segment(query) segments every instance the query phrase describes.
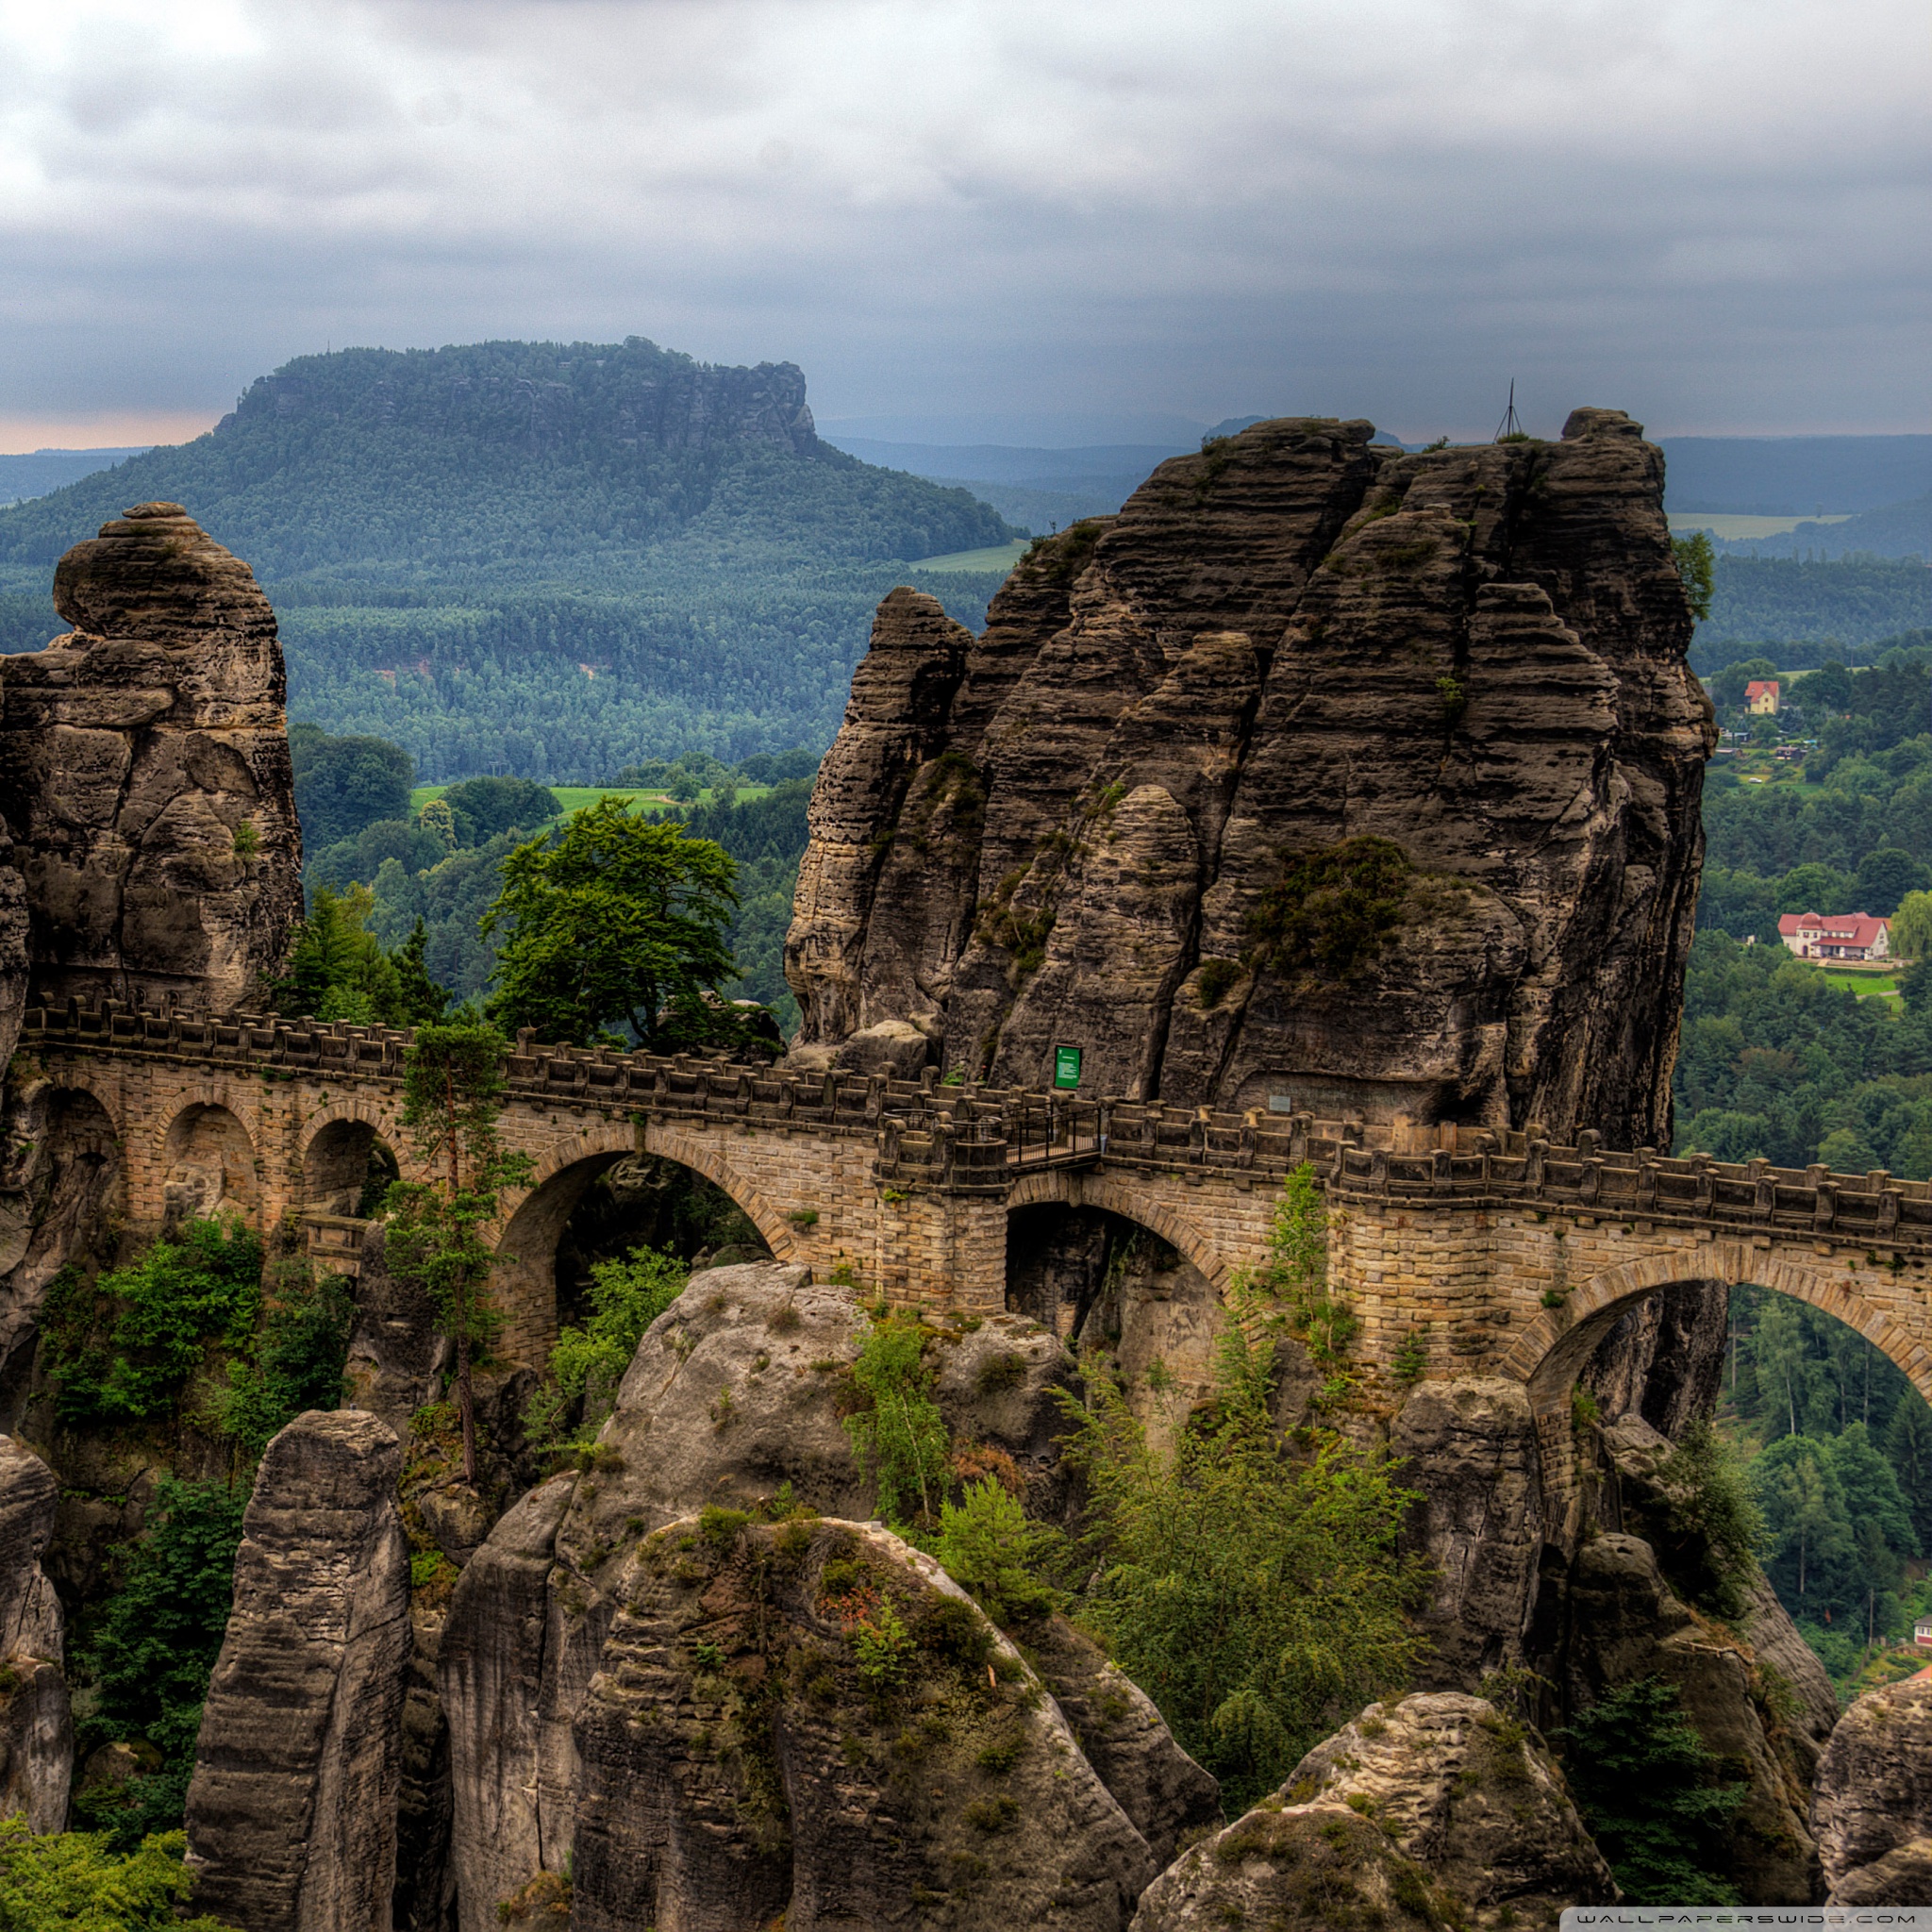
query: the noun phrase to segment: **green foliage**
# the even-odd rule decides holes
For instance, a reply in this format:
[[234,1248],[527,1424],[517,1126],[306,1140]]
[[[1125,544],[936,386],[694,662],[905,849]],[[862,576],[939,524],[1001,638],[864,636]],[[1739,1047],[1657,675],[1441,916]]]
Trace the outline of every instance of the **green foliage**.
[[1932,585],[1923,565],[1910,558],[1882,558],[1865,555],[1826,561],[1775,558],[1723,554],[1716,557],[1710,615],[1698,633],[1697,656],[1721,663],[1741,655],[1739,643],[1793,640],[1826,647],[1868,645],[1932,622]]
[[1248,921],[1249,958],[1271,962],[1284,977],[1308,972],[1329,979],[1346,979],[1372,960],[1399,924],[1416,870],[1399,845],[1379,838],[1358,838],[1285,860],[1280,877],[1265,891]]
[[265,1287],[260,1323],[242,1358],[227,1364],[228,1387],[222,1405],[222,1431],[235,1440],[248,1463],[258,1459],[270,1440],[300,1413],[338,1408],[346,1391],[345,1371],[348,1346],[355,1324],[355,1306],[341,1277],[330,1272],[316,1276],[305,1259],[290,1259],[272,1267]]
[[558,816],[561,808],[554,791],[525,777],[487,776],[464,780],[449,787],[440,801],[449,813],[457,843],[466,846],[479,845],[497,834],[513,831],[533,832]]
[[853,1623],[850,1635],[858,1670],[874,1697],[882,1698],[904,1687],[915,1657],[918,1643],[889,1597],[881,1599],[876,1607]]
[[1688,1424],[1657,1474],[1669,1498],[1669,1534],[1659,1554],[1675,1586],[1705,1609],[1730,1620],[1741,1619],[1747,1609],[1749,1590],[1756,1577],[1764,1524],[1745,1467],[1707,1419]]
[[519,846],[502,863],[503,889],[483,918],[486,936],[507,923],[512,928],[498,949],[495,1008],[508,1027],[534,1027],[542,1039],[589,1044],[609,1023],[625,1022],[640,1043],[660,1040],[662,1008],[678,1014],[683,1028],[731,1035],[730,1010],[715,1000],[715,988],[736,971],[723,936],[738,902],[733,861],[711,841],[687,837],[680,825],[641,821],[613,798],[573,815],[558,830]]
[[352,883],[340,897],[326,886],[318,886],[312,893],[308,916],[294,927],[287,975],[274,991],[280,1009],[323,1020],[409,1027],[441,1018],[448,994],[429,978],[425,962],[427,934],[420,917],[402,947],[386,953],[367,928],[375,896],[368,887]]
[[1714,600],[1716,558],[1709,536],[1706,532],[1698,531],[1684,537],[1672,538],[1672,550],[1693,615],[1700,623],[1710,618]]
[[193,1877],[184,1862],[187,1837],[178,1830],[150,1837],[121,1854],[101,1835],[75,1831],[34,1836],[19,1816],[0,1820],[0,1932],[233,1932],[209,1916],[178,1917],[193,1888]]
[[333,736],[315,724],[298,723],[290,727],[289,736],[297,811],[307,838],[320,846],[351,838],[375,821],[406,817],[414,780],[413,765],[406,750],[385,739],[365,735]]
[[1932,1177],[1932,1013],[1899,1010],[1900,1001],[1863,998],[1833,988],[1821,974],[1773,945],[1745,948],[1722,933],[1700,931],[1691,949],[1675,1078],[1678,1152],[1701,1148],[1726,1161],[1766,1157],[1780,1165],[1801,1168],[1815,1159],[1852,1173],[1881,1166],[1908,1178]]
[[1341,1371],[1359,1324],[1343,1298],[1329,1291],[1327,1270],[1327,1217],[1321,1186],[1311,1163],[1304,1162],[1286,1177],[1272,1218],[1266,1257],[1261,1267],[1243,1277],[1235,1293],[1236,1309],[1250,1322],[1269,1320],[1275,1304],[1316,1364],[1334,1373]]
[[231,1607],[235,1556],[241,1541],[245,1497],[214,1483],[183,1483],[160,1476],[143,1537],[127,1550],[121,1586],[104,1604],[91,1639],[79,1651],[79,1672],[95,1689],[93,1708],[78,1728],[84,1749],[108,1741],[143,1740],[160,1754],[158,1766],[119,1787],[99,1788],[76,1800],[76,1810],[119,1850],[134,1850],[147,1833],[176,1828],[182,1821],[203,1703]]
[[1565,1776],[1580,1811],[1630,1904],[1678,1907],[1725,1906],[1740,1903],[1735,1890],[1708,1874],[1727,1862],[1731,1826],[1746,1793],[1742,1786],[1720,1782],[1721,1766],[1679,1708],[1676,1687],[1648,1677],[1612,1690],[1553,1739],[1562,1750]]
[[888,1314],[869,1324],[852,1374],[861,1407],[844,1418],[844,1425],[866,1476],[877,1484],[877,1507],[881,1518],[896,1527],[908,1525],[916,1516],[930,1522],[938,1511],[947,1483],[950,1442],[944,1421],[931,1395],[933,1371],[924,1358],[924,1331],[915,1321]]
[[672,1256],[640,1244],[622,1258],[593,1264],[586,1294],[591,1312],[582,1324],[564,1325],[551,1353],[546,1380],[527,1407],[525,1424],[533,1443],[548,1451],[562,1449],[592,1438],[614,1407],[617,1390],[645,1330],[682,1293],[689,1278],[688,1269]]
[[1182,1745],[1222,1780],[1224,1803],[1237,1811],[1274,1788],[1310,1746],[1369,1700],[1400,1692],[1422,1647],[1404,1618],[1425,1587],[1425,1567],[1396,1553],[1396,1535],[1413,1495],[1396,1486],[1391,1468],[1337,1436],[1320,1437],[1311,1457],[1298,1450],[1271,1419],[1275,1346],[1264,1324],[1230,1320],[1217,1361],[1215,1407],[1165,1456],[1156,1452],[1108,1377],[1091,1377],[1091,1410],[1067,1400],[1069,1454],[1087,1478],[1091,1502],[1087,1551],[1095,1568],[1081,1611],[1128,1675],[1153,1698]]
[[90,1281],[76,1269],[63,1270],[50,1288],[42,1326],[59,1419],[73,1425],[146,1422],[172,1411],[190,1374],[202,1364],[211,1341],[236,1352],[248,1344],[260,1305],[261,1241],[238,1223],[189,1222],[175,1241],[156,1241],[137,1261]]
[[387,1199],[391,1219],[385,1252],[391,1274],[429,1297],[441,1328],[457,1345],[456,1391],[462,1433],[464,1480],[475,1484],[476,1469],[471,1368],[474,1351],[489,1344],[501,1322],[487,1291],[494,1252],[483,1233],[496,1222],[502,1190],[527,1181],[531,1164],[527,1156],[504,1151],[495,1133],[503,1103],[505,1041],[492,1025],[465,1023],[420,1027],[405,1058],[401,1123],[412,1137],[418,1158],[434,1179],[394,1183]]
[[948,1574],[977,1599],[990,1617],[1003,1627],[1053,1608],[1058,1595],[1046,1577],[1061,1553],[1063,1539],[1051,1527],[1029,1521],[1020,1501],[992,1477],[967,1485],[960,1504],[943,1503],[934,1552]]

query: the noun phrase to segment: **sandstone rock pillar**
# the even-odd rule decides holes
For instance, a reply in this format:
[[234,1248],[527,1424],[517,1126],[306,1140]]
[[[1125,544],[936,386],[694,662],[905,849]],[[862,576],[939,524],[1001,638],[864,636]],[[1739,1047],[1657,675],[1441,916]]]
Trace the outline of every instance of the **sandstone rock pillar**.
[[23,1814],[34,1832],[58,1831],[65,1822],[73,1758],[73,1731],[63,1668],[62,1610],[39,1559],[53,1531],[58,1491],[54,1474],[37,1456],[7,1436],[0,1436],[0,1818]]
[[367,1412],[309,1412],[295,1419],[267,1447],[245,1518],[231,1615],[205,1708],[186,1815],[200,1909],[254,1932],[388,1932],[394,1878],[402,1719],[410,1646],[408,1551],[394,1495],[403,1452],[393,1432]]

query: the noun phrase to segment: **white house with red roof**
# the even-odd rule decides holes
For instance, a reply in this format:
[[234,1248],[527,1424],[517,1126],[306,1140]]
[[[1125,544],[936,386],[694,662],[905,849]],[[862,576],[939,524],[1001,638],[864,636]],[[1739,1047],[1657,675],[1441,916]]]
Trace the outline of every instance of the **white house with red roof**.
[[1890,920],[1863,913],[1825,916],[1810,912],[1780,916],[1778,932],[1785,947],[1799,958],[1848,961],[1868,961],[1889,958]]
[[1776,715],[1779,710],[1779,684],[1776,679],[1767,680],[1754,680],[1747,683],[1744,693],[1747,709],[1752,715]]

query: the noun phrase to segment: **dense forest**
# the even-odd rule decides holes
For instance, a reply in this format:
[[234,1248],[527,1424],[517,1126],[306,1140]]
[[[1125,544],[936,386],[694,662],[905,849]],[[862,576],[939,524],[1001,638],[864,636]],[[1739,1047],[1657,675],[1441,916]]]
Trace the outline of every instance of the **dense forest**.
[[1839,646],[1840,655],[1850,647],[1868,646],[1904,631],[1932,626],[1932,573],[1921,559],[1858,555],[1831,559],[1718,555],[1711,616],[1699,629],[1691,661],[1707,675],[1743,653],[1734,646],[1777,641],[1781,664],[1795,661],[1780,648],[1787,643]]

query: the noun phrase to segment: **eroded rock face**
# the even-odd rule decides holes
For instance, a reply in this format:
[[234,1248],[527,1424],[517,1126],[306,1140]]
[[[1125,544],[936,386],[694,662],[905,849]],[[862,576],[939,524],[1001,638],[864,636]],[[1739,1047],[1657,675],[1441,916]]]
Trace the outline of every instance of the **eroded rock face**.
[[1849,1906],[1923,1905],[1932,1897],[1932,1681],[1912,1678],[1864,1693],[1846,1711],[1829,1739],[1819,1770],[1811,1814],[1830,1904]]
[[[0,806],[25,883],[35,994],[55,1001],[75,994],[225,1010],[244,1003],[278,967],[290,926],[300,914],[300,847],[284,715],[285,677],[274,615],[247,566],[208,537],[178,505],[140,505],[60,559],[53,588],[56,609],[75,628],[42,650],[0,660]],[[0,873],[0,981],[4,981],[9,898]]]
[[1108,1932],[1125,1925],[1155,1862],[1022,1657],[931,1560],[878,1527],[824,1519],[708,1530],[695,1518],[659,1531],[627,1562],[617,1618],[575,1726],[581,1778],[576,1818],[572,1923],[581,1932],[628,1932],[648,1924],[729,1932],[776,1920],[800,1932],[852,1925],[996,1928],[1038,1924]]
[[1265,1925],[1290,1932],[1372,1923],[1402,1927],[1553,1925],[1565,1907],[1613,1902],[1618,1895],[1610,1873],[1577,1815],[1550,1756],[1536,1734],[1479,1698],[1428,1693],[1374,1706],[1303,1759],[1278,1795],[1184,1856],[1148,1889],[1134,1922],[1135,1932],[1195,1932],[1233,1924]]
[[[907,1047],[974,1076],[1044,1086],[1055,1044],[1082,1043],[1091,1091],[1246,1108],[1281,1096],[1318,1114],[1599,1129],[1617,1144],[1665,1144],[1681,970],[1694,909],[1709,709],[1683,659],[1691,622],[1661,510],[1662,458],[1620,411],[1575,411],[1561,440],[1397,456],[1371,448],[1369,424],[1278,420],[1160,466],[1120,513],[1036,547],[999,593],[976,641],[908,590],[887,598],[817,791],[787,958],[808,1058],[897,1022]],[[1295,867],[1340,868],[1341,890],[1384,902],[1377,940],[1355,956],[1324,935],[1317,901],[1337,883]]]
[[[441,1691],[451,1732],[455,1806],[454,1851],[465,1932],[489,1932],[495,1906],[542,1871],[562,1871],[576,1772],[572,1725],[612,1626],[625,1562],[639,1537],[705,1507],[746,1509],[790,1485],[797,1502],[829,1515],[868,1516],[874,1498],[840,1421],[836,1394],[861,1343],[863,1319],[849,1289],[810,1284],[807,1269],[757,1262],[704,1272],[642,1337],[589,1472],[546,1482],[502,1519],[465,1568],[441,1642]],[[1074,1364],[1057,1338],[1025,1320],[999,1316],[973,1329],[943,1329],[932,1341],[936,1397],[955,1441],[1008,1457],[1047,1514],[1059,1505],[1055,1391],[1074,1381]]]
[[271,1441],[260,1463],[237,1558],[234,1604],[204,1711],[187,1811],[191,1860],[198,1870],[198,1908],[254,1932],[359,1932],[389,1924],[394,1887],[403,1712],[410,1648],[408,1549],[394,1498],[403,1452],[392,1431],[370,1413],[347,1410],[300,1415]]
[[64,1671],[64,1625],[60,1605],[40,1561],[54,1529],[58,1484],[43,1461],[11,1438],[0,1435],[0,1818],[21,1815],[36,1833],[57,1832],[64,1826],[73,1768],[74,1734]]
[[1147,1844],[1158,1868],[1166,1868],[1183,1846],[1223,1824],[1218,1781],[1179,1746],[1149,1697],[1089,1640],[1058,1614],[1029,1623],[1023,1633],[1028,1660],[1055,1699],[1089,1761]]

